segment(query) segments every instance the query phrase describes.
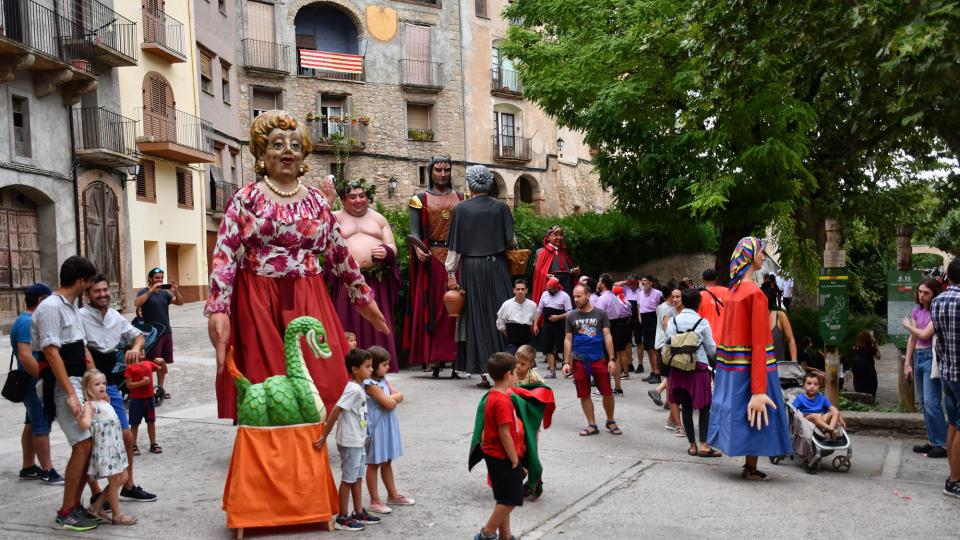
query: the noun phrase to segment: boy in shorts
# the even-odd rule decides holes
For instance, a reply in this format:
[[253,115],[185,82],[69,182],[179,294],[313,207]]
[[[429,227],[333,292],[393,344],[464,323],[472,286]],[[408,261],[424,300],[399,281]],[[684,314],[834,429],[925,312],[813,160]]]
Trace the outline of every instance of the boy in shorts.
[[486,524],[474,538],[474,540],[496,540],[499,530],[499,538],[508,539],[514,538],[510,532],[510,514],[516,506],[522,506],[524,497],[523,480],[527,471],[520,465],[517,450],[520,442],[513,402],[508,394],[508,390],[516,384],[515,374],[516,360],[508,353],[499,352],[492,355],[487,364],[487,371],[494,382],[494,386],[487,395],[484,412],[484,423],[481,446],[491,483],[496,504]]
[[[336,517],[334,526],[337,530],[362,531],[367,525],[380,523],[380,518],[371,515],[362,507],[362,486],[365,475],[365,449],[367,441],[367,423],[368,411],[363,382],[371,377],[373,373],[371,354],[366,350],[357,348],[350,351],[345,358],[345,363],[351,378],[347,383],[341,396],[327,417],[322,435],[313,445],[319,451],[325,447],[327,438],[334,425],[337,424],[336,441],[341,463],[341,481],[339,487],[339,502],[340,514]],[[346,513],[351,495],[353,500],[354,511],[352,515]]]
[[813,372],[809,372],[804,376],[803,393],[794,398],[793,405],[806,419],[812,422],[830,439],[837,439],[837,426],[846,426],[839,410],[831,404],[824,394],[820,393],[820,387],[819,376]]
[[156,431],[155,422],[156,418],[153,383],[153,373],[161,368],[153,361],[137,361],[127,366],[124,374],[129,392],[129,422],[133,440],[133,455],[141,455],[137,444],[139,427],[142,421],[146,420],[148,435],[150,441],[149,452],[157,454],[162,453],[162,448],[156,443]]

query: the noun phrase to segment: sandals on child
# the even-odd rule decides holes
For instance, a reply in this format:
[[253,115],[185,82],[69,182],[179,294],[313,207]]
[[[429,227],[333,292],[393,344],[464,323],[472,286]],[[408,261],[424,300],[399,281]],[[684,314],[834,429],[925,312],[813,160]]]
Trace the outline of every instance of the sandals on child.
[[741,476],[744,479],[756,481],[763,481],[767,479],[767,475],[754,467],[751,467],[745,464],[742,471]]
[[608,432],[614,435],[622,435],[622,431],[617,424],[615,420],[607,420],[605,424],[605,428],[609,431]]
[[133,445],[132,450],[132,455],[138,456],[141,455],[141,452],[138,446],[139,445]]
[[136,524],[139,520],[134,516],[130,515],[121,513],[122,514],[115,515],[112,520],[112,525],[122,525],[127,526]]
[[701,450],[696,454],[700,457],[712,458],[722,457],[722,453],[715,449],[711,448],[706,451]]
[[588,424],[587,428],[580,431],[579,434],[581,437],[586,436],[590,436],[599,434],[599,430],[597,424]]
[[149,452],[152,453],[157,454],[161,454],[163,451],[161,446],[155,443],[152,443],[149,448]]

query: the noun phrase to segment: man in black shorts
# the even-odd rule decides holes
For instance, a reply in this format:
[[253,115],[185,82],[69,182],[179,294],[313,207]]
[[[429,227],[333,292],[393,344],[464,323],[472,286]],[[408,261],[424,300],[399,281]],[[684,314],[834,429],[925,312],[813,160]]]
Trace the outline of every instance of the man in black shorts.
[[562,288],[558,279],[550,278],[546,284],[546,289],[542,294],[537,306],[538,317],[534,329],[535,334],[539,333],[541,351],[545,356],[549,368],[549,372],[546,378],[556,378],[556,356],[562,353],[565,335],[565,321],[566,313],[572,310],[572,304],[569,295]]
[[165,364],[174,363],[173,350],[173,339],[169,313],[169,304],[183,305],[183,300],[177,283],[164,284],[165,273],[162,268],[157,267],[150,270],[147,277],[148,288],[141,289],[137,294],[134,305],[146,322],[158,329],[159,336],[155,345],[149,352],[147,360],[163,359],[162,367],[158,372],[158,395],[165,399],[170,399],[169,395],[164,389],[164,383],[167,370]]
[[648,274],[640,282],[641,288],[637,295],[638,310],[642,335],[643,348],[647,355],[649,364],[651,368],[651,374],[644,381],[658,384],[660,380],[660,370],[655,343],[657,324],[656,310],[663,298],[663,293],[658,289],[654,288],[654,277]]

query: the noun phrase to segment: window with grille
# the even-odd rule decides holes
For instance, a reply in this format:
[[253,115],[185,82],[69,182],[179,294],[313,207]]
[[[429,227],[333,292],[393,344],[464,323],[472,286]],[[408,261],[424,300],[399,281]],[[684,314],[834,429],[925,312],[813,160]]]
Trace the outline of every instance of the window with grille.
[[252,110],[252,118],[255,118],[264,112],[270,110],[278,109],[282,108],[281,97],[279,90],[275,91],[265,89],[253,88],[251,102]]
[[225,104],[230,104],[230,71],[231,65],[221,59],[221,79],[222,99]]
[[191,172],[183,169],[177,169],[176,172],[177,198],[178,207],[186,209],[193,209],[193,191],[192,176]]
[[14,148],[16,155],[26,157],[31,157],[31,139],[29,113],[29,103],[27,98],[19,96],[12,96],[12,116],[14,131]]
[[144,202],[156,202],[155,179],[155,164],[151,161],[141,161],[140,168],[138,172],[136,184],[137,196],[137,200]]
[[201,89],[208,94],[213,95],[212,70],[212,65],[213,55],[205,50],[201,49],[199,51],[200,63],[200,75]]

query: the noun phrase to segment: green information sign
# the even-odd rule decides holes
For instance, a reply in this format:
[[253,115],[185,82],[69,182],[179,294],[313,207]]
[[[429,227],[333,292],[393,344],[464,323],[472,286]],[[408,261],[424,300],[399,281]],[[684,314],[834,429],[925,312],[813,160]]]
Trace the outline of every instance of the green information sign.
[[846,268],[822,268],[819,280],[819,333],[826,346],[837,346],[843,338],[847,330],[849,306],[848,301],[848,276]]
[[907,349],[908,333],[903,327],[901,322],[904,317],[910,317],[912,310],[916,304],[916,287],[922,279],[922,273],[917,270],[904,271],[900,270],[890,270],[888,274],[887,291],[888,300],[887,305],[887,332],[894,344],[901,349]]

